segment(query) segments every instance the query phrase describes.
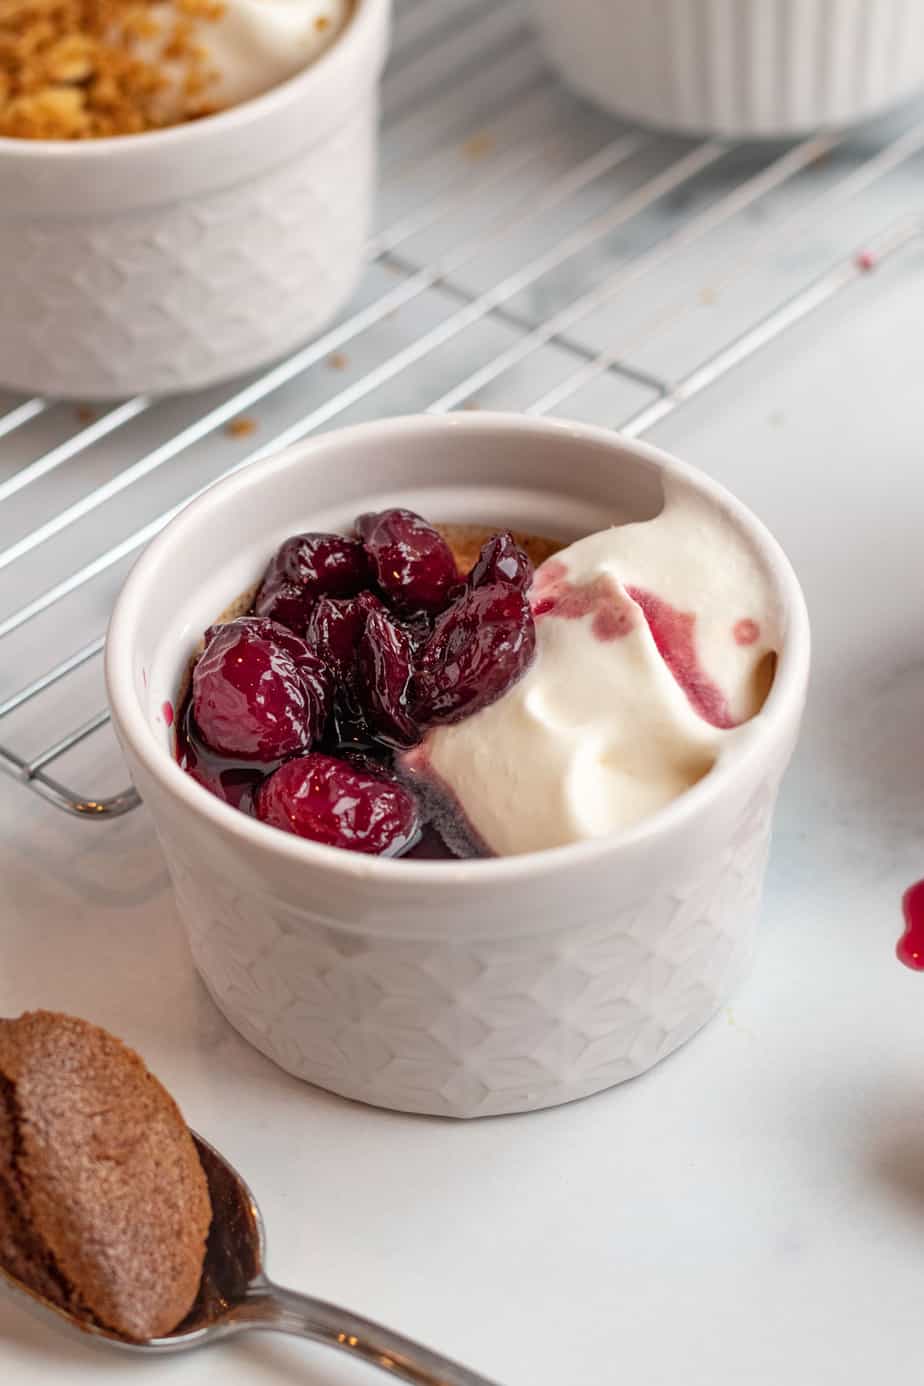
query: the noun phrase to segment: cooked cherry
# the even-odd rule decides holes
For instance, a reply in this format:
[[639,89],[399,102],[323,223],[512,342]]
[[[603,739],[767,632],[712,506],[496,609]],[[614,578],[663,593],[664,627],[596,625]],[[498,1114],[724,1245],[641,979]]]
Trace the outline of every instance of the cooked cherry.
[[216,752],[205,742],[196,726],[189,697],[176,720],[176,749],[178,762],[196,781],[220,799],[245,812],[251,812],[253,794],[268,773],[277,768],[278,762],[261,762],[231,759]]
[[[312,740],[320,736],[329,713],[333,687],[333,674],[322,653],[312,648],[289,628],[266,617],[248,616],[239,618],[233,623],[237,629],[246,629],[256,636],[279,646],[290,655],[298,670],[309,701],[309,722]],[[207,643],[221,626],[209,628],[205,636]]]
[[370,584],[371,574],[365,550],[359,541],[335,534],[309,533],[294,536],[285,541],[273,557],[263,577],[254,606],[257,615],[270,617],[300,632],[304,629],[313,601],[321,595],[346,597],[354,595]]
[[316,752],[286,762],[262,784],[255,798],[256,814],[263,822],[299,836],[342,849],[381,855],[398,855],[413,843],[420,829],[414,798],[398,783],[363,772],[338,759]]
[[379,587],[392,605],[402,612],[425,611],[435,614],[445,607],[459,578],[451,550],[438,531],[419,515],[407,509],[396,508],[385,511],[360,515],[356,523],[357,533],[364,544]]
[[244,618],[211,628],[206,635],[207,645],[192,673],[193,710],[200,733],[212,749],[232,758],[271,761],[307,748],[321,734],[330,704],[330,676],[322,660],[290,631],[264,618]]
[[351,679],[354,670],[356,650],[370,612],[381,607],[379,600],[370,592],[361,592],[358,596],[341,599],[323,596],[316,601],[309,615],[305,631],[305,641],[324,658],[339,682]]
[[532,582],[533,566],[527,554],[517,545],[511,532],[507,530],[500,532],[485,542],[476,563],[472,569],[468,580],[471,587],[476,588],[496,583],[505,583],[525,592]]
[[410,639],[412,649],[415,655],[429,640],[433,632],[434,620],[432,616],[425,612],[419,611],[411,615],[402,616],[399,620],[400,627],[407,633]]
[[437,621],[433,635],[420,656],[414,687],[416,716],[420,723],[451,723],[468,716],[498,699],[523,673],[533,658],[535,647],[535,626],[525,593],[504,582],[468,589]]
[[357,651],[357,692],[369,725],[380,737],[396,745],[407,746],[419,740],[420,733],[411,713],[411,691],[414,657],[413,642],[408,632],[389,617],[384,610],[370,612]]

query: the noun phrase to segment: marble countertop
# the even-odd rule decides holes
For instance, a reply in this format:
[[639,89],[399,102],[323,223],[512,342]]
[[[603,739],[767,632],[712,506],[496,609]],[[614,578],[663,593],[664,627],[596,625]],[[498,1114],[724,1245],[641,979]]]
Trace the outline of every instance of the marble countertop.
[[[88,1016],[135,1045],[177,1097],[191,1123],[226,1153],[250,1181],[267,1219],[270,1273],[281,1282],[340,1301],[442,1349],[507,1386],[594,1386],[617,1378],[635,1386],[810,1383],[814,1386],[864,1386],[888,1368],[893,1379],[916,1379],[924,1225],[924,982],[894,961],[902,889],[924,873],[924,615],[924,398],[921,337],[924,261],[912,248],[664,423],[651,437],[724,481],[770,525],[792,558],[805,587],[814,626],[815,667],[804,734],[780,802],[756,969],[734,1004],[686,1048],[641,1079],[575,1105],[543,1113],[464,1124],[392,1114],[351,1104],[291,1080],[241,1041],[213,1007],[195,975],[145,809],[101,827],[70,820],[8,780],[0,779],[0,1014],[40,1005]],[[0,1379],[22,1386],[143,1381],[152,1386],[362,1386],[380,1375],[307,1345],[259,1335],[188,1357],[139,1364],[56,1333],[0,1297]],[[920,208],[920,172],[909,167],[873,210],[887,222],[888,203]],[[116,783],[124,776],[113,745],[92,749],[94,771]],[[784,276],[801,250],[788,239],[769,258],[767,274]],[[227,464],[230,441],[219,437],[201,449],[208,465]],[[461,377],[457,359],[445,362],[432,396]],[[17,724],[25,743],[46,734],[27,714]],[[537,396],[547,385],[522,368],[517,380]],[[617,421],[612,395],[596,415]]]

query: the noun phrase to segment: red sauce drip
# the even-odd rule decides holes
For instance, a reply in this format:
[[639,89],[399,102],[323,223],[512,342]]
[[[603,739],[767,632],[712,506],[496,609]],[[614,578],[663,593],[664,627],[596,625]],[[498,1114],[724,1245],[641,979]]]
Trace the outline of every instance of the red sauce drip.
[[732,634],[735,641],[739,646],[750,646],[758,641],[760,634],[760,628],[758,623],[751,619],[745,618],[737,622],[733,628]]
[[860,270],[868,273],[877,267],[877,258],[874,252],[868,250],[864,250],[857,255],[855,263]]
[[567,580],[568,570],[566,565],[560,560],[551,557],[535,573],[531,594],[543,595],[549,589]]
[[631,607],[625,605],[599,604],[594,611],[592,626],[592,632],[599,641],[607,642],[626,636],[634,627],[635,623]]
[[903,964],[915,971],[924,971],[924,881],[920,881],[908,888],[903,897],[902,906],[905,923],[905,930],[896,947],[896,955]]
[[731,715],[725,695],[699,665],[695,644],[695,614],[679,611],[660,598],[639,588],[629,587],[627,592],[643,611],[659,653],[696,712],[706,721],[720,729],[730,729],[738,725]]
[[[614,640],[628,634],[636,624],[635,605],[641,609],[661,657],[699,716],[718,729],[730,729],[738,725],[732,716],[725,695],[699,665],[695,644],[695,614],[679,611],[655,595],[636,587],[625,589],[635,606],[626,603],[619,588],[608,576],[600,576],[588,583],[576,584],[568,580],[566,564],[551,559],[538,570],[530,595],[534,618],[552,616],[574,620],[592,614],[592,632],[601,641]],[[754,621],[743,620],[734,628],[735,638],[742,644],[752,643],[759,637],[759,628]]]
[[626,601],[616,584],[604,574],[585,584],[575,584],[568,580],[565,565],[556,561],[545,563],[539,571],[531,593],[531,602],[534,617],[553,615],[559,618],[572,620],[592,616],[592,632],[599,641],[608,642],[625,636],[634,628],[636,619],[633,606]]
[[171,702],[167,701],[162,704],[162,713],[165,722],[168,728],[172,726],[174,721],[174,709]]

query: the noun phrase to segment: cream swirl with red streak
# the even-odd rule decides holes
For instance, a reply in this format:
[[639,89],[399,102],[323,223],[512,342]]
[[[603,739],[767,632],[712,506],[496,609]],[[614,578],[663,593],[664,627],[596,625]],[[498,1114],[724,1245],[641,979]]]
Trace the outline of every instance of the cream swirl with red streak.
[[572,544],[539,568],[529,595],[537,624],[536,658],[522,679],[496,702],[456,724],[431,730],[420,750],[410,753],[416,771],[425,765],[449,791],[488,848],[501,856],[543,849],[624,829],[651,815],[698,782],[735,743],[737,728],[760,711],[772,677],[771,655],[780,647],[779,619],[768,576],[758,557],[722,512],[686,488],[669,489],[661,513],[653,520],[610,528]]

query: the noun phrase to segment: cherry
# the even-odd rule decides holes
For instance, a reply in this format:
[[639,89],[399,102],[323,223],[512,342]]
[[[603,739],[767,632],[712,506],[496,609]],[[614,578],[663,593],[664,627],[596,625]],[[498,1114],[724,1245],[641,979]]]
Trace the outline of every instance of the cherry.
[[366,513],[357,518],[356,530],[366,549],[377,583],[389,602],[398,610],[404,612],[423,611],[435,613],[445,609],[459,578],[452,552],[438,531],[419,515],[407,509],[394,508],[378,513]]
[[365,550],[359,541],[335,534],[309,533],[292,536],[282,544],[267,567],[255,600],[254,609],[257,615],[269,617],[302,632],[314,599],[322,595],[345,597],[355,595],[371,583],[371,574]]
[[533,566],[527,554],[517,545],[511,532],[505,529],[484,542],[479,557],[469,575],[468,581],[472,589],[495,583],[506,583],[525,593],[532,581]]
[[525,593],[506,583],[495,583],[469,589],[438,619],[432,637],[421,653],[414,685],[416,718],[422,724],[453,723],[494,702],[521,676],[533,658],[535,647],[535,626]]
[[[279,646],[289,654],[297,667],[309,701],[309,722],[313,740],[320,736],[329,712],[333,686],[332,672],[321,652],[309,647],[306,641],[294,634],[288,627],[264,617],[249,616],[239,618],[233,623],[237,629],[246,629],[257,637]],[[206,642],[222,626],[207,629]]]
[[411,615],[403,616],[398,623],[402,630],[406,632],[410,640],[412,649],[415,654],[428,642],[433,630],[433,618],[425,612],[420,611]]
[[214,751],[204,740],[196,725],[191,703],[188,698],[177,720],[176,749],[178,762],[196,781],[220,799],[245,812],[251,812],[253,794],[268,773],[277,768],[278,761],[268,762],[230,759]]
[[286,762],[265,781],[254,798],[257,818],[275,827],[324,844],[358,852],[396,856],[412,845],[420,830],[415,799],[398,783],[363,772],[336,758],[315,752]]
[[201,735],[212,749],[232,758],[272,761],[309,747],[313,739],[321,735],[330,705],[330,676],[322,659],[287,629],[267,619],[244,617],[207,630],[206,646],[192,673],[193,713]]
[[308,618],[305,633],[305,641],[322,656],[339,682],[344,682],[352,678],[355,664],[356,651],[370,612],[382,608],[381,603],[371,592],[363,591],[358,596],[342,599],[322,596],[315,603]]
[[411,689],[414,659],[413,637],[382,610],[374,610],[369,614],[357,651],[357,693],[368,723],[379,737],[399,746],[412,745],[420,739],[420,732],[411,714]]

